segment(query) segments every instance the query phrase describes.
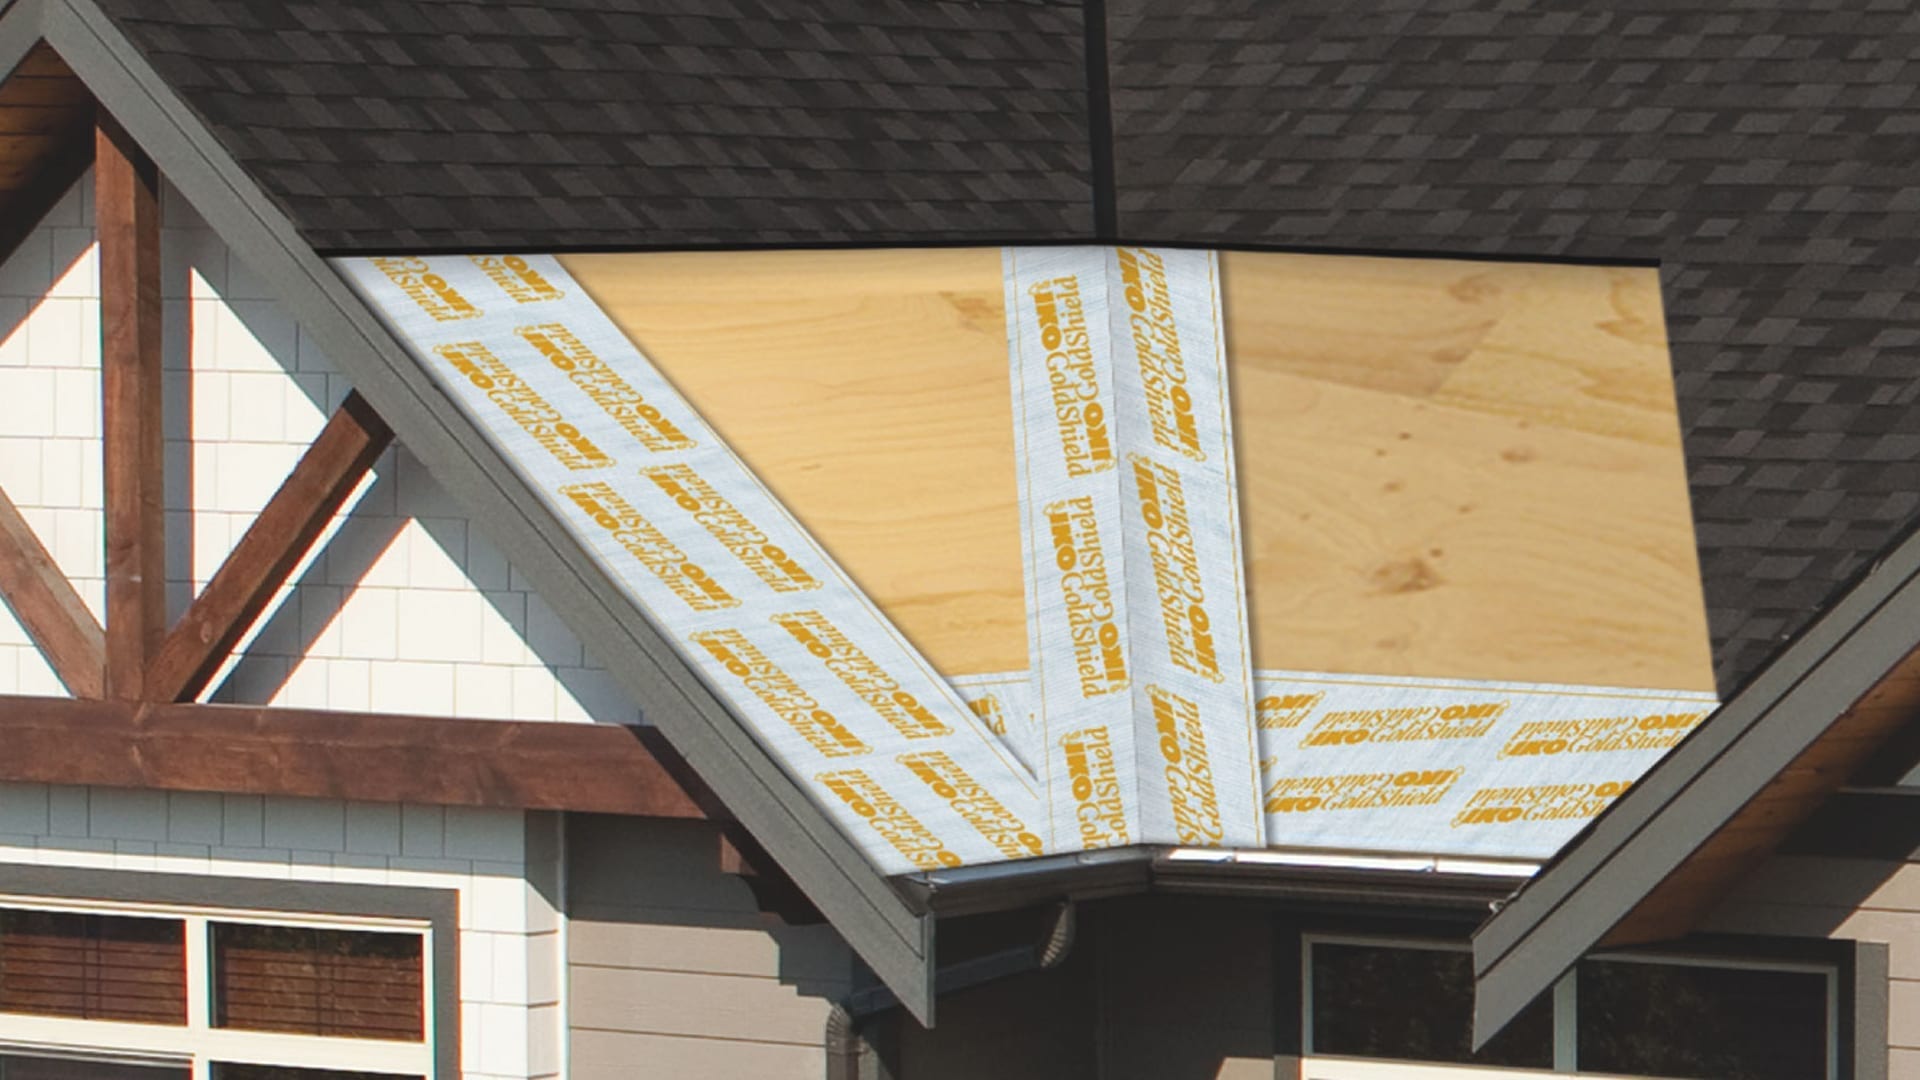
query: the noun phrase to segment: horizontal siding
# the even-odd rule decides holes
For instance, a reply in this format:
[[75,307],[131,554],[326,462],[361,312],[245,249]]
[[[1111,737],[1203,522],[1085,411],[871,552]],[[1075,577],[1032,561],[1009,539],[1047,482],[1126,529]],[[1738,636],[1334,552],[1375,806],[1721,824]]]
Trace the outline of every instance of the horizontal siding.
[[853,960],[844,942],[826,925],[791,927],[760,911],[743,881],[718,869],[719,831],[713,824],[574,815],[568,821],[569,906],[568,965],[573,1076],[579,1080],[621,1080],[638,1074],[680,1077],[820,1077],[825,1067],[822,1043],[831,1004],[851,991]]
[[657,1077],[681,1080],[818,1080],[825,1075],[825,1055],[821,1045],[803,1046],[773,1043],[749,1043],[676,1036],[617,1032],[594,1032],[586,1039],[577,1031],[573,1047],[572,1074],[575,1080],[603,1077],[614,1078]]
[[804,996],[773,978],[580,966],[572,968],[572,1023],[576,1029],[693,1036],[717,1040],[818,1044],[822,1039],[828,1007],[820,998]]

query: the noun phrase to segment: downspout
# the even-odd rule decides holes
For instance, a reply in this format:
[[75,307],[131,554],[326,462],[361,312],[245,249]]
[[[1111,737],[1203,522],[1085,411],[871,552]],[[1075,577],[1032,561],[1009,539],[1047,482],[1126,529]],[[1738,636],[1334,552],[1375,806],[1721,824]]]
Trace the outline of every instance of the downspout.
[[[936,995],[976,986],[1016,975],[1058,967],[1069,957],[1077,936],[1077,908],[1073,900],[1058,901],[1044,937],[1032,945],[1011,948],[939,969],[934,980]],[[865,1021],[899,1004],[883,987],[858,991],[833,1004],[826,1021],[823,1042],[826,1060],[826,1080],[886,1080],[876,1072],[863,1073],[862,1066],[868,1054],[860,1032]]]

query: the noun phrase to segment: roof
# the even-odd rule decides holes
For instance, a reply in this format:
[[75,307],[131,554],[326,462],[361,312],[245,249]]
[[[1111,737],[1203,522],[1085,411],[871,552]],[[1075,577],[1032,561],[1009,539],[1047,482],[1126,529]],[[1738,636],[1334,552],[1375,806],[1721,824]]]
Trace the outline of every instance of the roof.
[[1204,0],[1159,12],[1142,0],[1071,2],[832,4],[601,0],[522,6],[433,2],[313,4],[283,0],[99,0],[122,30],[308,242],[325,252],[1088,240],[1655,263],[1661,267],[1718,680],[1727,697],[1920,514],[1920,398],[1904,362],[1920,331],[1904,301],[1920,290],[1920,188],[1912,184],[1915,11],[1865,0],[1723,3],[1617,0],[1572,11],[1479,0],[1270,3]]
[[599,601],[601,580],[461,418],[442,407],[393,341],[315,252],[1109,240],[1306,250],[1659,263],[1718,675],[1730,703],[1548,873],[1570,887],[1590,860],[1656,834],[1644,824],[1708,791],[1722,823],[1791,764],[1913,644],[1860,610],[1891,610],[1905,573],[1865,573],[1920,514],[1920,391],[1905,356],[1920,338],[1907,300],[1920,288],[1920,187],[1911,182],[1920,129],[1912,114],[1917,12],[1864,0],[1725,5],[1637,0],[1562,12],[1480,0],[1263,3],[1201,0],[1161,16],[1141,1],[865,6],[796,18],[768,4],[729,6],[638,0],[517,7],[422,0],[338,5],[230,0],[15,0],[0,21],[0,68],[10,67],[38,29],[258,270],[454,493],[495,519],[501,544],[588,636],[614,644],[609,666],[653,702],[683,753],[890,982],[911,983],[932,966],[929,924],[806,816],[805,803],[690,674],[660,667],[657,634]]
[[241,0],[109,0],[101,5],[314,246],[326,251],[560,249],[588,247],[1071,238],[1092,225],[1080,6],[1059,0],[983,4],[848,0],[792,5],[741,0],[577,0],[519,5],[474,3],[252,3]]

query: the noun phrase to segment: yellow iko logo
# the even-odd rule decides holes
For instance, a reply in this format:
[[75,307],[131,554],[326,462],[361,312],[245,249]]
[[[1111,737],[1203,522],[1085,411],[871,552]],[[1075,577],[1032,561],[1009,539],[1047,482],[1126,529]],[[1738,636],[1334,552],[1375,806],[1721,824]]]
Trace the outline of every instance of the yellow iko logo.
[[523,304],[556,300],[564,297],[565,293],[553,285],[529,265],[523,257],[516,255],[498,256],[477,255],[468,257],[478,267],[517,304]]
[[1067,770],[1070,791],[1076,805],[1075,812],[1081,846],[1085,849],[1127,845],[1130,841],[1125,808],[1112,743],[1106,726],[1094,726],[1070,732],[1059,740]]
[[1333,746],[1478,738],[1488,733],[1510,705],[1507,701],[1495,701],[1365,710],[1334,710],[1324,713],[1300,743],[1301,747]]
[[1148,530],[1147,538],[1170,659],[1179,668],[1217,683],[1223,679],[1205,600],[1205,594],[1179,473],[1138,454],[1130,455],[1142,519]]
[[1082,698],[1092,698],[1126,689],[1128,683],[1124,639],[1119,627],[1092,498],[1085,496],[1053,502],[1044,507],[1075,657]]
[[824,708],[786,673],[765,656],[738,630],[727,629],[693,634],[690,639],[707,652],[820,753],[828,757],[856,756],[869,752],[869,747],[843,725],[835,715]]
[[1464,768],[1409,770],[1397,773],[1372,773],[1280,778],[1266,788],[1265,809],[1268,814],[1429,806],[1441,801],[1464,773]]
[[1583,753],[1661,750],[1677,745],[1707,715],[1703,710],[1685,713],[1655,713],[1646,715],[1532,722],[1521,725],[1502,747],[1498,757],[1549,756],[1564,753]]
[[899,756],[898,760],[938,797],[946,801],[998,851],[1009,859],[1043,854],[1043,841],[945,752],[930,751]]
[[381,271],[428,315],[438,322],[454,321],[477,317],[483,313],[441,276],[433,272],[425,260],[417,257],[377,257],[370,260],[372,265]]
[[1151,700],[1159,750],[1165,762],[1165,774],[1177,836],[1183,844],[1217,846],[1224,837],[1219,804],[1198,704],[1175,693],[1152,684],[1146,687]]
[[558,493],[569,499],[691,608],[697,611],[710,611],[736,607],[740,602],[618,494],[611,486],[603,482],[563,486]]
[[997,735],[1005,735],[1007,730],[1004,706],[996,695],[987,694],[973,700],[967,704],[975,715],[981,719],[989,730]]
[[819,582],[690,467],[678,464],[640,469],[640,474],[654,484],[774,591],[783,593],[818,589]]
[[867,821],[897,851],[916,867],[927,871],[962,866],[962,859],[946,847],[939,837],[914,817],[863,770],[849,769],[819,774],[816,778],[827,790],[842,800],[854,813]]
[[1290,729],[1298,726],[1308,718],[1325,697],[1324,692],[1274,694],[1262,696],[1256,702],[1257,726],[1263,729]]
[[697,442],[665,416],[658,407],[644,399],[621,375],[589,349],[562,323],[548,323],[517,328],[515,332],[537,351],[647,450],[654,453],[692,448]]
[[1630,780],[1591,783],[1568,783],[1480,789],[1475,791],[1451,823],[1452,827],[1507,824],[1518,822],[1582,819],[1595,817],[1632,784]]
[[1116,251],[1120,266],[1123,292],[1129,312],[1129,327],[1142,379],[1151,430],[1157,444],[1197,461],[1207,460],[1197,429],[1188,378],[1172,308],[1164,260],[1156,253],[1146,249],[1120,248]]
[[1048,374],[1049,394],[1061,443],[1063,458],[1068,477],[1080,477],[1110,470],[1114,463],[1112,445],[1090,333],[1087,327],[1078,276],[1068,275],[1038,283],[1029,288]]
[[445,360],[565,467],[574,471],[602,468],[613,464],[613,460],[480,342],[437,345],[433,351]]
[[945,736],[951,729],[930,712],[919,700],[856,645],[829,619],[817,610],[773,615],[772,621],[786,631],[904,737],[914,739]]

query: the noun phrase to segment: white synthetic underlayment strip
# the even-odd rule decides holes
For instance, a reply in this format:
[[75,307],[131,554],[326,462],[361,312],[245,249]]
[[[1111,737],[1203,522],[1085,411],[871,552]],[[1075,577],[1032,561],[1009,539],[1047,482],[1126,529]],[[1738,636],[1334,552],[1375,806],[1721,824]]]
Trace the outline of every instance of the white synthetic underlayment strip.
[[1153,842],[1257,847],[1262,831],[1217,259],[1208,252],[1121,248],[1008,248],[1004,268],[1029,625],[1033,738],[1015,745],[1046,777],[1055,849],[1066,850]]
[[770,752],[883,872],[898,873],[1042,854],[1045,820],[1035,780],[551,257],[438,256],[336,259],[336,264],[442,387],[482,428],[577,539],[665,634]]
[[1261,671],[1257,681],[1267,841],[1271,845],[1547,859],[1718,706],[1714,694],[1573,686]]

